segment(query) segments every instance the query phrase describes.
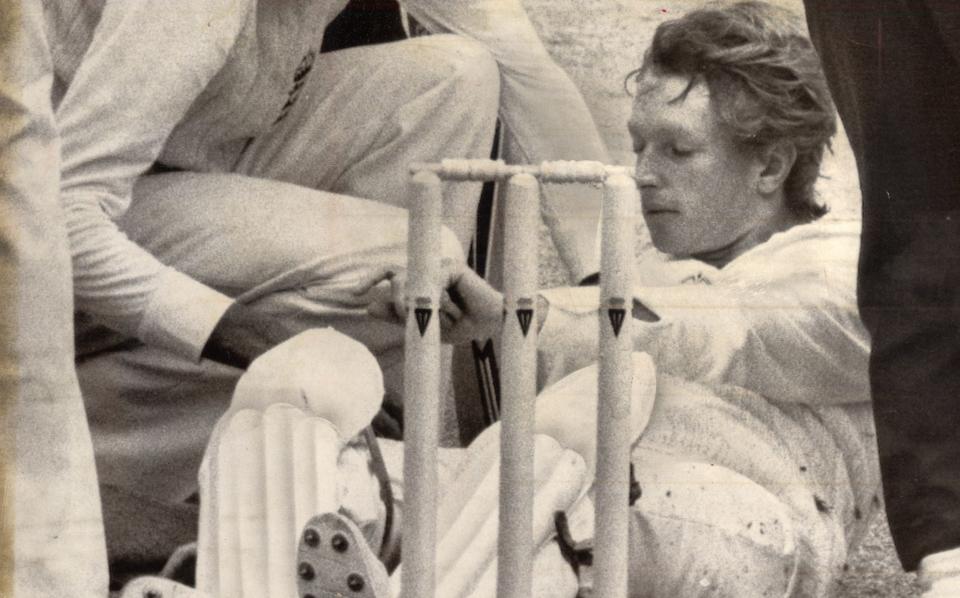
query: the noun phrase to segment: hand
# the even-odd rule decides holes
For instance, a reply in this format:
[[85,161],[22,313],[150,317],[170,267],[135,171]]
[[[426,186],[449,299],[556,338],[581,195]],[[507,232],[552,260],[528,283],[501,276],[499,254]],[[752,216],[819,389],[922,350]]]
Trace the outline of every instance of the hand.
[[228,365],[243,369],[263,353],[291,337],[293,333],[276,318],[258,313],[248,306],[235,302],[226,311],[216,325],[202,351],[202,357]]
[[[444,259],[441,270],[440,287],[445,290],[441,293],[439,314],[442,340],[446,343],[457,344],[471,340],[489,338],[498,332],[502,322],[503,296],[463,263]],[[388,267],[372,274],[358,284],[353,293],[360,295],[371,292],[374,297],[368,307],[368,313],[379,319],[401,324],[406,321],[407,308],[405,293],[407,274],[405,269]]]

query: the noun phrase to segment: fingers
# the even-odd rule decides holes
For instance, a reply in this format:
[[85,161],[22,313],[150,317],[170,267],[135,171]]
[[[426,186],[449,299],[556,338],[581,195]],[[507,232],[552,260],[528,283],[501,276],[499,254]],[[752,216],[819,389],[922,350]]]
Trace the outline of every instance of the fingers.
[[392,280],[396,277],[397,273],[393,267],[389,266],[381,266],[361,278],[350,292],[356,296],[363,295],[382,282],[386,280]]
[[391,323],[402,324],[405,319],[398,317],[392,301],[372,301],[367,307],[367,313],[373,318]]
[[450,315],[442,311],[439,312],[441,331],[441,338],[446,339],[457,324],[457,321],[453,319]]
[[405,322],[407,312],[406,295],[406,284],[405,277],[395,277],[390,280],[392,297],[391,306],[394,317],[398,322]]
[[443,258],[441,268],[441,287],[449,289],[457,287],[466,271],[473,272],[465,263],[448,258]]
[[[491,289],[487,290],[487,284],[462,263],[447,259],[443,263],[440,285],[445,290],[441,293],[438,314],[439,320],[446,333],[459,326],[475,311],[479,311],[481,315],[489,310],[487,293],[493,293],[496,304],[493,310],[499,313],[501,296]],[[367,310],[372,317],[393,323],[403,324],[407,316],[406,271],[390,266],[386,266],[377,269],[362,278],[352,290],[355,295],[362,295],[370,292],[382,282],[389,281],[389,289],[383,288],[374,293]]]
[[460,306],[456,302],[454,295],[456,290],[452,288],[445,292],[441,296],[440,307],[440,311],[455,322],[460,320],[463,316],[463,312]]
[[403,273],[385,267],[366,278],[355,288],[354,292],[359,295],[372,290],[383,281],[389,281],[389,288],[377,289],[367,307],[368,314],[375,318],[392,323],[403,324],[406,317],[405,277]]
[[466,316],[479,322],[499,322],[503,306],[503,295],[492,287],[486,281],[473,271],[469,269],[462,270],[456,280],[455,292],[451,292],[452,299],[459,305]]

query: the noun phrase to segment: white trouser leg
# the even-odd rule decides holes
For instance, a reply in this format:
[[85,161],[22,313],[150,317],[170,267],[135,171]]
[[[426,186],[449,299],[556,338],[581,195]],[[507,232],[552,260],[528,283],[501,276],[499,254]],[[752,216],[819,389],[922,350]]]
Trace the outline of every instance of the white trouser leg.
[[821,596],[824,589],[811,574],[811,548],[794,526],[795,520],[789,508],[771,493],[751,480],[731,470],[712,464],[674,457],[651,451],[637,451],[633,456],[642,495],[635,505],[631,519],[630,594],[631,598],[687,596],[755,596],[760,597]]
[[[499,97],[499,74],[492,56],[476,42],[455,35],[438,35],[386,44],[353,48],[320,56],[298,100],[286,118],[249,144],[235,170],[246,175],[285,181],[308,187],[376,200],[404,208],[418,199],[410,182],[409,163],[421,161],[436,161],[445,157],[487,158],[490,154]],[[474,230],[480,183],[452,183],[444,186],[444,221],[466,248]]]
[[197,588],[214,596],[259,597],[296,595],[296,545],[304,525],[314,515],[339,511],[345,513],[361,528],[368,543],[376,550],[382,539],[385,508],[380,499],[378,481],[368,466],[369,453],[363,443],[344,440],[330,422],[289,404],[278,403],[262,410],[246,409],[232,412],[222,420],[210,443],[200,472],[201,508],[198,553]]
[[917,571],[919,584],[923,590],[923,598],[945,598],[960,594],[960,547],[926,556],[922,559]]
[[[588,160],[608,162],[609,157],[584,100],[572,81],[550,57],[520,0],[420,0],[407,6],[412,15],[433,32],[451,32],[477,41],[491,52],[500,69],[500,118],[504,131],[501,154],[509,163],[537,163],[547,160]],[[600,211],[600,193],[583,186],[546,185],[543,190],[543,217],[552,233],[561,257],[576,281],[598,269],[599,252],[594,244]]]

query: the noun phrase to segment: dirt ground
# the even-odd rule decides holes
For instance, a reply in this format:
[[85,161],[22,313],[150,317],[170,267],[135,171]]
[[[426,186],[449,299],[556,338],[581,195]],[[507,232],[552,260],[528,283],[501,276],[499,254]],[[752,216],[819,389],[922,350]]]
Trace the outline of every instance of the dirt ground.
[[[629,165],[633,160],[625,125],[630,106],[630,100],[623,87],[624,76],[637,66],[657,24],[701,4],[693,1],[615,0],[522,0],[548,49],[582,91],[615,161]],[[919,595],[912,576],[902,572],[896,559],[885,518],[875,522],[863,544],[851,556],[848,570],[837,598],[863,598],[870,597],[899,598]],[[818,187],[821,198],[831,206],[830,218],[855,219],[859,212],[859,193],[854,160],[842,133],[824,167],[824,176]],[[564,283],[564,275],[545,236],[541,280],[547,286]],[[802,14],[801,0],[781,0],[782,4]]]

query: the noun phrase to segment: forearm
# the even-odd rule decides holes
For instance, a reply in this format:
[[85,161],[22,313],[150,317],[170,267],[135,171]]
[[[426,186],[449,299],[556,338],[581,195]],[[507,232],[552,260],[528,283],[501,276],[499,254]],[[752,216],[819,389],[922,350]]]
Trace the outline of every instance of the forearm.
[[814,275],[799,272],[784,280],[770,281],[763,287],[688,284],[666,287],[638,287],[634,292],[661,320],[635,329],[635,345],[654,355],[660,371],[711,384],[732,384],[751,390],[773,401],[816,404],[835,404],[864,401],[869,396],[866,377],[869,342],[857,316],[850,289],[830,286]]
[[[755,296],[737,290],[680,286],[660,289],[637,289],[632,316],[639,325],[633,326],[633,348],[651,354],[659,371],[708,384],[731,384],[741,386],[777,402],[832,404],[863,401],[868,397],[866,379],[867,339],[855,313],[833,303],[797,305],[795,298],[765,296],[762,306]],[[543,312],[544,322],[540,340],[545,360],[562,373],[596,360],[598,292],[595,288],[553,289],[544,293],[551,306]]]
[[61,198],[65,206],[68,237],[73,267],[74,294],[77,309],[88,314],[101,323],[153,346],[161,347],[190,360],[198,360],[203,347],[215,326],[232,302],[230,298],[176,270],[163,264],[148,252],[128,239],[101,209],[96,194],[62,193]]
[[149,345],[163,347],[187,359],[196,360],[203,357],[243,369],[262,353],[290,337],[292,333],[274,317],[261,314],[161,263],[147,252],[127,239],[96,207],[89,206],[85,209],[73,209],[71,244],[74,255],[74,285],[78,307],[109,326],[138,338]]
[[[633,319],[642,322],[655,322],[659,320],[659,316],[638,300],[634,300],[633,304],[632,315]],[[547,320],[550,310],[550,303],[546,297],[542,294],[538,294],[537,303],[538,331],[542,331],[543,327]],[[583,326],[586,321],[585,319],[576,319],[578,326]]]

